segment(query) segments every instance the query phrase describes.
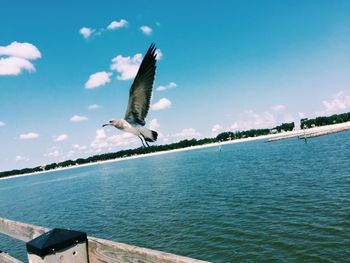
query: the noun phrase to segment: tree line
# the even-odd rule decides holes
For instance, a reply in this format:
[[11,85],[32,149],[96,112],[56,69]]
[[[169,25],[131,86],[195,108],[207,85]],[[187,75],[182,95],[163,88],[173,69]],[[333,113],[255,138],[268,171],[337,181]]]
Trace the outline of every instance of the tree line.
[[[289,123],[284,123],[271,129],[253,129],[245,131],[238,131],[234,132],[230,131],[220,133],[215,138],[211,138],[184,140],[174,143],[162,145],[155,145],[148,148],[139,147],[139,148],[123,150],[116,152],[107,153],[91,156],[87,158],[79,158],[75,160],[67,160],[62,162],[54,163],[42,166],[38,166],[33,168],[17,169],[9,171],[0,172],[0,178],[10,176],[36,172],[51,170],[53,169],[78,165],[92,163],[114,159],[133,156],[137,155],[171,150],[206,144],[223,141],[234,140],[243,138],[254,137],[265,135],[267,135],[273,132],[293,131],[295,125],[294,121]],[[337,114],[327,117],[318,117],[314,119],[301,119],[301,128],[309,128],[315,126],[320,126],[344,122],[350,121],[350,112],[336,115]]]
[[343,123],[349,121],[350,121],[350,112],[346,112],[348,113],[336,114],[332,115],[327,117],[323,116],[312,119],[305,118],[300,120],[300,127],[301,129],[305,128],[309,128],[317,126],[322,126],[334,124]]

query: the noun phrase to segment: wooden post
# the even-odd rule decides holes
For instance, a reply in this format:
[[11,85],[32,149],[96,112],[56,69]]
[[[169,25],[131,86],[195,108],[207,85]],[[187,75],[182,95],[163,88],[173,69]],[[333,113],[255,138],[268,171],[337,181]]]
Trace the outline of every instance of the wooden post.
[[30,241],[26,244],[28,255],[29,263],[69,263],[73,262],[78,263],[88,263],[87,241],[87,237],[86,233],[82,232],[55,228]]
[[[65,249],[64,253],[60,253],[63,248],[57,247],[52,250],[53,246],[45,252],[49,253],[44,257],[40,256],[44,247],[40,246],[32,252],[28,251],[30,255],[28,257],[30,262],[36,263],[37,262],[61,262],[78,263],[82,262],[97,263],[113,263],[117,262],[124,263],[138,263],[142,262],[153,263],[208,263],[207,261],[203,261],[154,250],[125,244],[89,236],[87,240],[88,245],[84,245],[78,238]],[[45,235],[50,229],[44,227],[13,221],[8,219],[0,218],[0,234],[4,234],[14,238],[20,240],[30,243],[31,240],[41,236],[45,237]],[[0,263],[19,262],[13,261],[1,261],[5,256],[1,257],[3,253],[0,253]],[[63,257],[57,259],[53,256],[59,255]],[[76,243],[79,250],[76,249],[68,250],[75,247]],[[52,255],[52,260],[50,261],[49,255]],[[80,260],[81,254],[84,259]],[[88,252],[85,257],[86,250]],[[38,256],[35,251],[39,254]]]

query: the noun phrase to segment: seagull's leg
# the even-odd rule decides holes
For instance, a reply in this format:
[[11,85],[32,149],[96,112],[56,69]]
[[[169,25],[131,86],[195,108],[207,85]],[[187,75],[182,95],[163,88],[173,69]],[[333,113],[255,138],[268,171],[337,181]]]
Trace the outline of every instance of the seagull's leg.
[[142,136],[138,136],[140,139],[144,148],[146,148],[146,147],[141,137]]
[[145,138],[143,134],[140,135],[143,137],[144,141],[146,144],[149,149],[150,147]]

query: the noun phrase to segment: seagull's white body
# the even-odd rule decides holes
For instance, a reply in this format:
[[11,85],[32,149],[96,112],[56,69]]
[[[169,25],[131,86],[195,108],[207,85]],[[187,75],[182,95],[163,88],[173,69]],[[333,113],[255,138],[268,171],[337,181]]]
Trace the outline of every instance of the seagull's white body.
[[102,127],[109,125],[113,126],[120,130],[133,134],[139,137],[144,147],[145,147],[145,143],[149,148],[148,142],[154,142],[157,140],[158,132],[150,130],[144,127],[147,114],[150,106],[150,102],[155,74],[156,64],[156,48],[153,43],[149,48],[141,64],[130,90],[128,106],[124,119],[112,119]]
[[137,136],[141,136],[142,134],[141,130],[144,129],[146,129],[141,126],[137,127],[135,127],[133,126],[125,120],[123,119],[115,119],[110,121],[111,124],[118,129],[123,131],[126,132],[133,134]]

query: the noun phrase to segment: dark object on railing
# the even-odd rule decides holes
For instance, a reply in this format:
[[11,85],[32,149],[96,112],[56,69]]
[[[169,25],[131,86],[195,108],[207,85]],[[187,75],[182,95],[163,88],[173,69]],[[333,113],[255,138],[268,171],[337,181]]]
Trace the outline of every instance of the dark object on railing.
[[87,234],[83,232],[63,229],[55,228],[30,241],[26,243],[27,251],[30,253],[35,254],[41,257],[45,257],[47,255],[54,253],[72,246],[82,242],[87,242]]
[[[138,247],[121,243],[89,236],[87,238],[87,242],[78,243],[56,253],[50,254],[43,258],[35,254],[28,253],[28,258],[31,263],[56,262],[93,263],[113,263],[117,262],[126,263],[137,263],[141,262],[156,263],[208,263],[207,261],[203,261],[190,258],[167,253],[150,249]],[[4,234],[19,240],[28,242],[50,231],[50,229],[43,227],[10,220],[0,217],[0,234]],[[11,257],[6,254],[2,253],[0,255],[0,262],[13,263],[19,263],[21,262]],[[3,259],[6,261],[1,261]]]

